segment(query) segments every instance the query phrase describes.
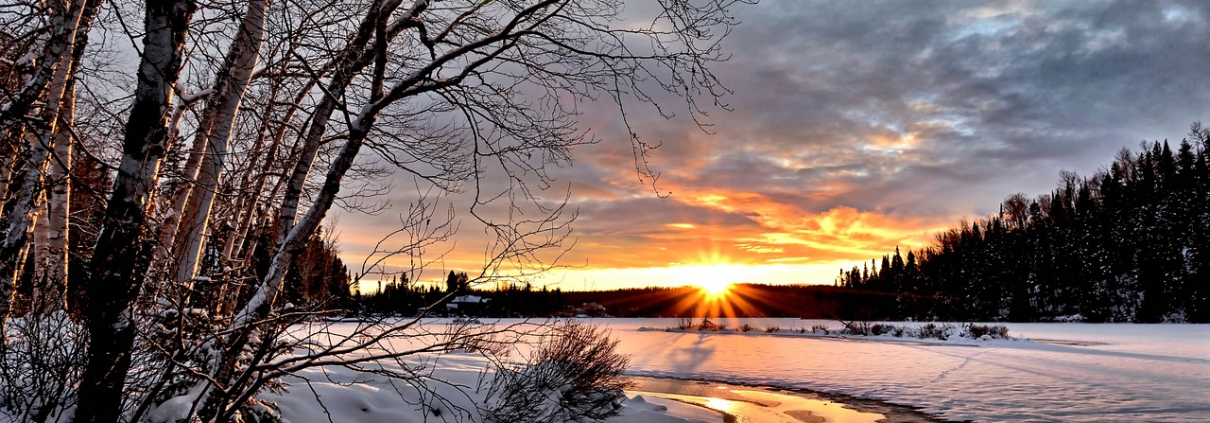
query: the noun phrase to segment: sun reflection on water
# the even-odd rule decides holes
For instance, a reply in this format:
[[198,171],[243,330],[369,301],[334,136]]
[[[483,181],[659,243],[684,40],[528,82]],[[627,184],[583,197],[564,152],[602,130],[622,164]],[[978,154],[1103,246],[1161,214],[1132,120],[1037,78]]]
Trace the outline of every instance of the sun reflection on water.
[[789,423],[820,422],[875,423],[886,418],[884,414],[859,411],[829,399],[815,399],[775,390],[755,387],[744,387],[740,389],[725,385],[701,385],[688,381],[659,380],[657,384],[645,385],[644,388],[657,388],[656,392],[644,390],[632,392],[649,397],[664,398],[687,404],[695,405],[723,414],[723,421],[745,423]]
[[734,402],[732,401],[716,398],[708,398],[703,405],[708,408],[725,413],[733,411],[734,407]]

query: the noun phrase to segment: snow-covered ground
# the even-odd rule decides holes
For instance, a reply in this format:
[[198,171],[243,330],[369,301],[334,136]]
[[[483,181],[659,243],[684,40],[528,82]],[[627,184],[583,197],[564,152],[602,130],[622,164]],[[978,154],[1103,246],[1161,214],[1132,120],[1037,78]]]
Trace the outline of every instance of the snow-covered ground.
[[[480,422],[507,423],[508,420],[490,420],[485,412],[497,400],[490,393],[493,366],[480,354],[459,351],[449,353],[412,355],[399,360],[379,360],[360,364],[357,371],[350,366],[332,365],[309,368],[283,379],[287,389],[263,393],[258,397],[275,404],[286,423],[369,423]],[[645,398],[637,393],[630,393],[620,403],[621,415],[609,419],[609,423],[702,423],[723,421],[721,413],[666,396]],[[189,404],[186,398],[182,407],[161,407],[150,416],[152,421],[173,421],[184,416]],[[380,373],[406,373],[411,376],[406,379],[388,377]],[[357,352],[343,356],[347,358],[357,357]]]
[[[1210,422],[1210,325],[1176,325],[1008,324],[1011,336],[1034,340],[1004,341],[913,342],[883,337],[870,339],[828,338],[763,333],[673,332],[639,329],[677,326],[677,319],[584,319],[611,328],[622,352],[631,355],[631,374],[798,388],[884,400],[894,403],[922,407],[925,412],[954,420],[1029,422],[1034,421],[1075,422]],[[311,381],[290,377],[291,392],[284,396],[266,395],[281,405],[283,416],[294,423],[327,422],[329,412],[335,421],[423,421],[417,412],[421,394],[405,386],[393,386],[380,377],[325,367],[300,375]],[[623,414],[610,423],[666,422],[671,423],[721,421],[717,414],[665,398],[631,392]],[[429,364],[436,378],[467,387],[479,383],[485,362],[474,354],[447,354]],[[718,321],[733,328],[744,322],[756,327],[807,328],[819,323],[839,330],[839,322],[786,319],[737,319]],[[478,394],[460,396],[452,391],[445,394],[472,411]],[[325,399],[326,410],[313,400],[316,393]]]
[[[893,403],[917,406],[947,419],[985,421],[1135,422],[1143,421],[1210,422],[1210,325],[1058,324],[1007,324],[1010,336],[1041,341],[988,341],[969,346],[857,340],[766,335],[758,332],[738,333],[640,331],[640,327],[673,327],[676,319],[596,319],[621,338],[620,349],[631,356],[631,373],[642,375],[711,380],[799,388],[887,400]],[[733,328],[744,322],[756,327],[807,328],[820,323],[839,329],[839,322],[786,319],[735,319],[719,321]]]

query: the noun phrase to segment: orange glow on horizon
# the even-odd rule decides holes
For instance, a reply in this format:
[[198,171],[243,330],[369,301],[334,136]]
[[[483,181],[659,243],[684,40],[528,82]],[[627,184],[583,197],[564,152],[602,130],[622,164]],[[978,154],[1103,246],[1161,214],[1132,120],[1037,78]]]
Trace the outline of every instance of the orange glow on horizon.
[[731,288],[733,283],[721,280],[714,280],[701,283],[698,287],[709,297],[718,297],[725,296]]
[[[905,252],[930,245],[934,233],[946,229],[946,218],[903,217],[880,210],[863,210],[843,205],[817,211],[802,209],[773,196],[721,189],[691,191],[671,199],[682,207],[711,211],[700,216],[693,213],[665,216],[653,220],[603,219],[585,221],[588,230],[578,238],[573,251],[549,250],[560,262],[571,264],[540,275],[531,274],[533,285],[576,290],[593,290],[651,286],[680,286],[711,287],[708,291],[717,292],[726,284],[755,283],[833,284],[839,270],[863,265],[898,248]],[[343,229],[340,240],[345,263],[360,263],[377,244],[378,238],[371,229]],[[441,259],[434,277],[441,277],[451,269],[473,271],[484,265],[482,253],[469,254],[460,247]],[[406,257],[383,262],[388,271],[411,270],[413,263]],[[502,273],[509,274],[511,269],[499,268]]]

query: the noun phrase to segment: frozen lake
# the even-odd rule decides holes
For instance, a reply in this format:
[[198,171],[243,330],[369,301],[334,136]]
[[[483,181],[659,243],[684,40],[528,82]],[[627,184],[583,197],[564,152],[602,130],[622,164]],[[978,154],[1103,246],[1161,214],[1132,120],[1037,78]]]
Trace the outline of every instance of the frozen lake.
[[[824,325],[839,330],[840,322],[791,319],[711,319],[734,329],[745,322],[757,328],[751,332],[669,332],[661,329],[678,325],[678,319],[581,319],[607,328],[620,340],[619,351],[630,356],[630,375],[721,382],[732,385],[722,389],[718,383],[703,383],[712,393],[637,387],[622,416],[610,419],[609,423],[718,422],[723,416],[685,402],[748,417],[737,421],[815,421],[793,413],[811,409],[813,417],[834,416],[833,421],[868,421],[868,416],[837,417],[851,412],[838,409],[834,402],[854,404],[852,397],[914,407],[945,420],[992,422],[1210,422],[1210,325],[1062,324],[1008,324],[1009,335],[1020,339],[977,341],[965,338],[946,342],[887,337],[861,339],[808,336],[785,330]],[[283,416],[293,423],[317,423],[329,421],[366,422],[389,421],[422,422],[425,391],[402,389],[385,378],[336,366],[308,369],[284,382],[296,387],[287,394],[264,394],[282,406]],[[431,370],[439,386],[478,386],[488,363],[479,353],[457,352],[411,356],[407,365]],[[748,389],[742,385],[803,389],[851,398],[825,397],[822,404],[786,397],[777,390]],[[442,394],[464,410],[475,410],[479,391],[455,390]],[[923,421],[912,413],[866,407],[859,411],[897,415],[899,421]],[[452,321],[434,318],[423,325],[439,337]],[[529,326],[523,320],[482,320],[482,324],[513,327]],[[332,333],[348,333],[356,324],[340,323],[330,326],[316,324]],[[394,351],[427,338],[422,337],[390,342]],[[393,369],[403,364],[387,360],[374,363]],[[784,331],[767,335],[761,329],[774,325]],[[661,392],[698,397],[660,397]],[[321,406],[315,398],[327,398],[329,406]],[[733,397],[718,397],[724,389]]]
[[[1011,336],[1036,340],[1032,342],[995,341],[969,346],[945,345],[786,336],[769,336],[759,332],[737,333],[640,331],[639,327],[669,327],[677,325],[677,319],[591,319],[595,323],[607,326],[622,340],[618,348],[632,356],[631,373],[637,375],[699,379],[806,389],[874,399],[922,408],[925,412],[952,420],[996,421],[1127,422],[1150,421],[1181,422],[1210,422],[1210,325],[1062,324],[1007,324]],[[790,319],[714,319],[733,328],[744,322],[757,327],[808,328],[817,323],[839,329],[839,322]]]

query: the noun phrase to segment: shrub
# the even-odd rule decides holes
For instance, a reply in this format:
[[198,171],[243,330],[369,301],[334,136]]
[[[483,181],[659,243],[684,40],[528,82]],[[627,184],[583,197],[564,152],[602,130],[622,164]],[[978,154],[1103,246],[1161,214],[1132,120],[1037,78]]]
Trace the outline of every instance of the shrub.
[[616,353],[617,340],[609,338],[609,332],[597,327],[569,321],[554,327],[549,337],[543,339],[529,363],[499,369],[489,388],[487,403],[480,406],[487,423],[529,423],[559,421],[600,421],[619,414],[623,391],[631,386],[622,374],[628,364],[629,357]]
[[1009,337],[1007,327],[1000,325],[982,325],[968,324],[965,325],[966,331],[971,338],[977,339],[986,335],[994,339],[1005,339]]
[[870,330],[869,334],[874,336],[878,336],[891,331],[895,327],[891,325],[875,324],[870,325]]
[[841,322],[845,325],[842,333],[854,335],[864,335],[866,336],[871,335],[872,331],[871,323],[867,321],[855,321],[851,322]]
[[952,334],[954,332],[955,326],[947,323],[939,326],[933,323],[929,323],[920,327],[916,337],[922,339],[932,339],[947,340]]
[[677,324],[676,329],[684,331],[687,330],[692,329],[693,327],[692,319],[688,318],[679,318]]
[[811,332],[815,333],[828,334],[830,333],[829,326],[822,324],[816,324],[811,327]]
[[742,332],[748,332],[753,331],[754,327],[747,323],[744,323],[739,326],[739,330]]
[[66,420],[64,415],[70,415],[70,411],[76,404],[76,387],[82,375],[86,357],[87,334],[84,327],[76,323],[65,312],[60,311],[37,317],[32,311],[23,317],[10,317],[0,347],[0,406],[0,416],[10,417],[12,421],[44,422]]
[[764,329],[765,333],[773,333],[778,332],[782,329],[781,328],[777,326],[769,326]]
[[719,331],[719,326],[705,318],[698,324],[697,329],[700,331]]

